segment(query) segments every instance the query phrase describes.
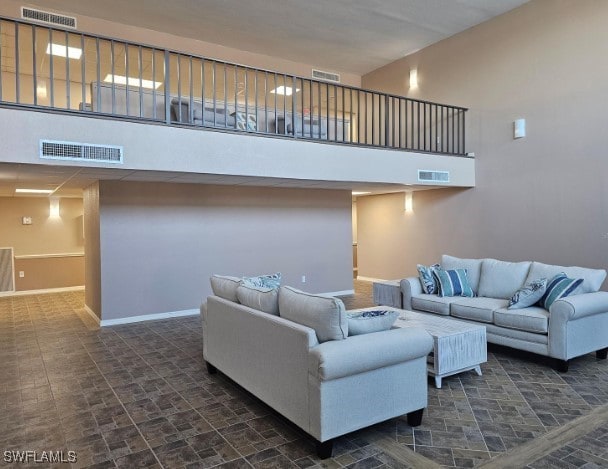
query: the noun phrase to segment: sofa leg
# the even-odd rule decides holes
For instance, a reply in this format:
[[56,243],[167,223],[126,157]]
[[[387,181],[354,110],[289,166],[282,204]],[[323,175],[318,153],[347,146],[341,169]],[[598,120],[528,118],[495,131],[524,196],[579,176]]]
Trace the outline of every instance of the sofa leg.
[[316,446],[317,456],[321,459],[327,459],[331,457],[333,452],[333,444],[334,440],[332,439],[323,442],[317,441]]
[[555,366],[557,371],[561,373],[565,373],[568,372],[569,365],[569,361],[568,360],[564,360],[556,359]]
[[217,372],[217,368],[208,362],[206,362],[206,367],[209,374],[216,374]]
[[411,412],[407,414],[407,421],[410,426],[415,427],[420,426],[422,422],[423,412],[424,412],[424,408]]
[[604,348],[596,351],[596,355],[597,359],[607,359],[608,357],[608,348]]

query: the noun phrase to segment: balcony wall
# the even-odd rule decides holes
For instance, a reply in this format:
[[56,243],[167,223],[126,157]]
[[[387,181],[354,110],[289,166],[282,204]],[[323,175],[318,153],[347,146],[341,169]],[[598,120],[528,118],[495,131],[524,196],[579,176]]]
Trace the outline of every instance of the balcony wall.
[[[17,109],[0,108],[0,119],[4,124],[0,129],[0,139],[3,143],[3,150],[0,154],[0,162],[120,168],[135,170],[146,170],[220,174],[271,178],[286,178],[328,181],[353,181],[404,184],[417,184],[417,169],[450,171],[450,183],[444,185],[452,187],[471,187],[475,185],[475,161],[469,158],[428,154],[304,141],[291,138],[273,138],[248,134],[206,130],[200,131],[174,126],[148,124]],[[46,139],[87,143],[119,145],[124,147],[124,164],[120,165],[43,160],[39,158],[39,139]]]

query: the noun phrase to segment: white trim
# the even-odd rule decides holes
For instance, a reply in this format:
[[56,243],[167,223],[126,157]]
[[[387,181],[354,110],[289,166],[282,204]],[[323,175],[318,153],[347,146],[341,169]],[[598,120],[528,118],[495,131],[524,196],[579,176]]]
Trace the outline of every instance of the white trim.
[[369,277],[361,276],[357,276],[357,280],[365,281],[370,282],[383,282],[387,280],[388,279],[384,279]]
[[84,257],[85,253],[60,253],[56,254],[40,254],[24,255],[14,256],[15,260],[30,259],[54,258],[75,257]]
[[90,308],[85,304],[84,308],[85,312],[89,314],[93,320],[97,323],[98,327],[100,324],[100,318],[95,314],[91,308]]
[[56,293],[76,291],[81,291],[86,288],[83,286],[75,286],[73,287],[69,287],[55,288],[35,290],[27,290],[11,292],[0,292],[0,297],[11,296],[17,296],[36,295],[41,294]]
[[350,289],[350,290],[337,291],[333,292],[319,293],[316,295],[322,296],[326,296],[330,297],[339,296],[352,295],[355,293],[354,289]]
[[186,310],[171,312],[160,313],[136,316],[106,320],[102,319],[100,322],[101,327],[147,321],[164,319],[196,315],[200,314],[200,309],[192,309],[190,310]]

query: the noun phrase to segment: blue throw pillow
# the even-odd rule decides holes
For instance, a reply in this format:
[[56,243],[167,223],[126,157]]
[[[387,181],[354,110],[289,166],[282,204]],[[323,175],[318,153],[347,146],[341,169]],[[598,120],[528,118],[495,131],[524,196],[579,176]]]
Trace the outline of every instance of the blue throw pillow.
[[469,283],[466,271],[465,269],[458,269],[450,270],[436,269],[434,272],[439,285],[439,291],[438,293],[440,297],[449,297],[454,296],[471,297],[475,296]]
[[441,267],[438,263],[431,266],[426,266],[418,264],[417,269],[419,274],[419,278],[422,288],[423,292],[427,294],[438,294],[438,286],[436,278],[433,273],[433,271]]
[[547,310],[549,310],[552,304],[557,300],[561,298],[564,298],[572,294],[583,281],[583,279],[572,279],[562,272],[555,276],[548,282],[546,290],[544,294],[540,299],[538,304]]
[[542,297],[545,294],[547,286],[547,278],[540,278],[525,285],[516,291],[510,299],[508,309],[522,309],[536,304]]
[[280,287],[281,279],[281,273],[276,273],[276,274],[256,276],[257,277],[244,277],[241,281],[241,285],[251,288],[261,288],[276,289]]

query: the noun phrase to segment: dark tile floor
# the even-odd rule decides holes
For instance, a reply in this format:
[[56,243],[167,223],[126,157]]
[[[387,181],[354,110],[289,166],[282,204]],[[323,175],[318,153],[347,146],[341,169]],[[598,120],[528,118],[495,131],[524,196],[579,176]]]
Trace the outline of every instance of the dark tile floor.
[[[36,451],[35,457],[44,459],[45,451],[76,451],[77,461],[71,467],[259,467],[344,467],[363,468],[386,467],[424,467],[471,467],[491,459],[608,403],[608,363],[589,355],[573,361],[569,373],[561,376],[541,361],[500,350],[491,350],[481,378],[472,372],[445,379],[442,390],[429,385],[429,406],[421,426],[413,430],[402,417],[338,439],[333,459],[322,461],[316,458],[312,439],[221,374],[207,375],[202,358],[202,338],[200,318],[190,317],[96,329],[83,312],[82,292],[0,298],[0,449],[6,466],[6,451]],[[598,428],[550,454],[540,456],[528,467],[608,467],[608,454],[600,449],[608,447],[608,427]],[[371,303],[369,284],[357,282],[357,295],[344,300],[350,306],[367,306]],[[66,467],[66,464],[38,464],[34,467]],[[413,449],[420,459],[407,458]]]

